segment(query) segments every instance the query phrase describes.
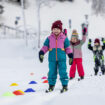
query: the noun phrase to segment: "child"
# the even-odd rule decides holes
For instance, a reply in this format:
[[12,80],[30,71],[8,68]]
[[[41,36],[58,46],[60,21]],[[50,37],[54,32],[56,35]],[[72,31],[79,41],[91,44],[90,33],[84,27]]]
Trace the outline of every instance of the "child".
[[93,51],[94,57],[94,59],[95,64],[94,71],[96,76],[99,70],[99,67],[101,67],[102,74],[104,75],[105,74],[105,70],[104,59],[103,52],[105,49],[105,42],[104,38],[102,38],[103,46],[100,45],[100,40],[99,39],[95,39],[93,48],[91,45],[91,41],[92,43],[91,39],[89,39],[88,48],[89,50]]
[[78,74],[79,72],[80,79],[84,79],[84,71],[82,63],[82,53],[81,48],[84,43],[85,43],[87,35],[87,25],[86,27],[84,23],[82,26],[83,29],[82,30],[83,37],[82,35],[82,40],[79,40],[77,31],[75,30],[73,30],[70,43],[71,43],[72,48],[74,57],[72,67],[71,65],[69,76],[70,76],[70,80],[74,78],[75,77],[76,67],[77,65]]
[[62,29],[62,23],[59,19],[58,21],[55,21],[52,25],[52,29],[51,27],[52,32],[50,36],[48,37],[47,38],[44,43],[44,45],[40,51],[39,54],[39,58],[42,63],[43,61],[43,57],[45,53],[49,50],[49,59],[48,57],[49,63],[49,68],[48,79],[49,87],[48,91],[45,92],[49,92],[53,91],[56,83],[57,75],[57,68],[59,69],[58,73],[59,72],[61,82],[63,87],[61,91],[61,92],[66,91],[68,90],[67,85],[68,87],[68,78],[66,70],[67,66],[66,68],[66,53],[70,59],[71,62],[69,63],[72,64],[73,54],[72,55],[72,50],[71,50],[69,41],[67,37],[63,34]]

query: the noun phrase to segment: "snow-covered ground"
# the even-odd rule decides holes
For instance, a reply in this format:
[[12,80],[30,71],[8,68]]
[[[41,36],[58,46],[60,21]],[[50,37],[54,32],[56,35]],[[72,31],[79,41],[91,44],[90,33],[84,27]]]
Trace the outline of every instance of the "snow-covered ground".
[[[33,104],[42,105],[54,105],[59,104],[63,105],[66,103],[67,105],[71,104],[75,105],[79,104],[80,105],[89,105],[87,104],[94,105],[92,104],[100,105],[98,104],[104,105],[105,103],[104,99],[105,95],[105,86],[104,81],[105,83],[105,77],[103,76],[93,77],[95,76],[89,76],[94,73],[93,70],[93,60],[92,53],[86,48],[87,44],[87,43],[83,46],[84,52],[83,50],[84,56],[84,62],[83,60],[85,71],[86,79],[82,81],[78,82],[75,80],[69,82],[69,90],[68,92],[61,95],[59,89],[61,89],[61,85],[59,79],[58,79],[56,87],[54,92],[52,93],[46,94],[44,90],[48,88],[48,84],[41,83],[45,80],[40,79],[44,76],[47,76],[48,70],[48,66],[47,55],[45,56],[44,63],[41,64],[38,59],[38,51],[34,50],[33,47],[34,44],[32,40],[28,41],[30,43],[28,47],[25,46],[24,40],[19,40],[15,39],[9,40],[11,39],[7,40],[0,40],[0,89],[1,87],[0,94],[0,104],[3,105],[15,105],[13,104],[20,105],[35,105]],[[7,97],[2,95],[6,92],[12,92],[16,90],[20,90],[24,91],[28,88],[32,88],[37,92],[33,93],[25,93],[25,95],[21,96]],[[35,81],[39,84],[30,85],[29,82],[31,81]],[[9,86],[13,83],[15,83],[19,84],[19,86],[13,87]],[[68,67],[67,71],[69,72],[70,67],[67,62]],[[32,76],[31,73],[35,73]],[[78,75],[77,73],[76,77],[77,79]]]
[[[21,39],[0,39],[0,105],[54,105],[64,105],[64,104],[68,105],[72,104],[73,105],[104,105],[105,103],[104,99],[105,95],[105,76],[101,76],[93,77],[95,76],[89,76],[94,74],[93,67],[94,67],[93,58],[93,54],[87,48],[87,41],[83,47],[83,63],[86,77],[85,80],[78,82],[75,80],[69,82],[69,89],[68,93],[60,94],[59,89],[61,89],[61,85],[59,79],[58,77],[58,79],[55,90],[53,93],[46,94],[44,91],[48,88],[48,84],[42,84],[43,80],[41,79],[43,76],[47,76],[48,70],[48,66],[47,53],[45,56],[44,62],[40,63],[38,59],[38,53],[39,49],[38,49],[34,46],[37,46],[37,42],[33,39],[34,40],[29,40],[28,45],[28,47],[25,46],[25,40]],[[52,3],[53,7],[49,9],[48,7],[42,7],[41,12],[41,25],[42,31],[49,31],[51,26],[52,22],[58,19],[60,19],[64,22],[64,27],[68,27],[66,28],[69,29],[68,23],[68,19],[72,19],[72,29],[77,28],[79,32],[81,39],[81,24],[84,20],[84,16],[85,14],[89,14],[89,38],[101,37],[105,34],[104,29],[105,22],[103,18],[101,17],[97,17],[93,15],[90,8],[90,4],[86,4],[83,0],[75,0],[74,4],[73,4],[66,2],[64,4],[56,2]],[[5,4],[7,9],[7,11],[3,16],[5,17],[4,22],[5,20],[5,24],[13,26],[14,24],[13,20],[14,20],[17,15],[21,15],[20,8],[15,6],[11,7],[13,6],[10,4]],[[20,90],[24,91],[28,88],[32,88],[37,92],[31,93],[25,93],[24,95],[20,96],[8,97],[2,95],[6,92],[12,92],[16,90]],[[34,21],[35,14],[33,14],[34,2],[34,0],[32,0],[31,6],[32,7],[27,10],[26,14],[27,20],[27,24],[32,25],[34,28],[35,23],[34,25],[35,19]],[[29,84],[30,81],[35,81],[39,84],[31,85]],[[19,84],[19,86],[13,87],[9,86],[13,83],[15,83]],[[42,35],[41,40],[41,46],[46,36]],[[70,66],[68,65],[68,61],[67,59],[67,63],[68,69],[67,67],[68,74],[69,72]],[[8,15],[9,10],[11,10],[10,14]],[[14,12],[14,7],[17,12]],[[69,39],[70,38],[70,34],[68,34]],[[76,78],[78,78],[78,74],[77,73]],[[71,33],[70,29],[68,33]],[[30,74],[33,73],[33,75]],[[21,26],[21,21],[20,24]],[[105,56],[105,51],[104,54]]]
[[[33,41],[29,41],[29,43],[30,43],[28,47],[25,46],[24,40],[19,40],[15,39],[9,40],[0,40],[0,90],[0,104],[3,105],[15,105],[13,104],[20,105],[35,105],[33,104],[42,105],[54,105],[59,104],[63,105],[66,103],[67,105],[71,104],[75,105],[79,104],[80,105],[94,105],[92,104],[100,105],[98,104],[104,105],[105,103],[104,99],[105,95],[105,86],[104,81],[105,83],[105,77],[103,76],[94,77],[93,75],[92,77],[89,75],[93,74],[93,60],[92,53],[86,48],[87,44],[87,43],[84,45],[83,50],[84,48],[83,54],[84,52],[84,62],[83,60],[85,71],[86,79],[82,81],[78,82],[74,80],[69,82],[69,90],[68,92],[61,95],[59,89],[61,89],[61,85],[59,79],[58,79],[56,87],[54,92],[52,93],[46,94],[44,90],[48,88],[48,86],[49,85],[41,83],[45,80],[40,79],[44,76],[47,76],[48,70],[48,66],[47,55],[45,56],[44,63],[41,64],[38,59],[38,51],[34,50],[33,49]],[[24,91],[28,88],[32,88],[37,91],[34,93],[24,93],[26,94],[22,96],[8,97],[2,95],[6,92],[12,92],[16,90],[20,90]],[[31,81],[35,81],[39,84],[30,85],[29,82]],[[9,86],[13,83],[15,83],[19,84],[19,86],[13,87]],[[67,62],[68,67],[67,71],[69,72],[70,67]],[[34,75],[31,75],[31,73],[34,73]],[[77,79],[78,75],[78,73],[76,76]]]

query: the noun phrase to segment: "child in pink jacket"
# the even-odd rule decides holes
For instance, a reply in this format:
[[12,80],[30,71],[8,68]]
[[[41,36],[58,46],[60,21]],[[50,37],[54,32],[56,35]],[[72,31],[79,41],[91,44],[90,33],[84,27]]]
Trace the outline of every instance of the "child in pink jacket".
[[[49,68],[48,79],[49,89],[45,92],[49,92],[53,91],[56,84],[57,75],[59,72],[61,82],[62,84],[62,88],[61,92],[67,91],[68,89],[68,81],[69,81],[67,73],[66,60],[66,54],[67,54],[70,60],[73,61],[72,58],[73,60],[72,48],[71,50],[70,44],[68,39],[62,31],[62,23],[59,19],[58,21],[55,21],[52,25],[51,31],[52,31],[51,35],[48,36],[45,41],[44,44],[39,53],[39,58],[40,62],[43,62],[44,55],[49,51],[49,55],[48,59],[49,63]],[[69,63],[72,64],[72,62]]]
[[70,43],[73,51],[73,57],[74,55],[73,63],[70,69],[70,74],[69,72],[70,79],[73,79],[75,76],[76,71],[76,67],[77,67],[78,73],[81,79],[84,79],[84,71],[82,63],[82,50],[81,49],[83,44],[85,43],[87,35],[87,27],[85,26],[83,26],[82,33],[83,33],[82,40],[79,40],[77,31],[75,30],[73,30]]

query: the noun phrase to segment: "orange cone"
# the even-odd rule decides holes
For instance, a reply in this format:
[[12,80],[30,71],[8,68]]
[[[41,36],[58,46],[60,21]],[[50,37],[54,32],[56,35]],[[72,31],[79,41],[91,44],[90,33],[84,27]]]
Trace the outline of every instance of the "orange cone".
[[23,95],[25,94],[21,92],[17,90],[18,91],[14,91],[13,94],[18,95]]
[[32,76],[35,74],[33,72],[29,74]]
[[44,80],[46,81],[43,81],[43,83],[48,83],[48,80]]

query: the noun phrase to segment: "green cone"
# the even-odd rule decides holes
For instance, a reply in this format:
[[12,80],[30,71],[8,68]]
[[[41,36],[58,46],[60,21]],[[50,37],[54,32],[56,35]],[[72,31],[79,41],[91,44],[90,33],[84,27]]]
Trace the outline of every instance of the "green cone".
[[4,96],[12,96],[10,97],[16,96],[11,92],[7,92],[2,95]]

